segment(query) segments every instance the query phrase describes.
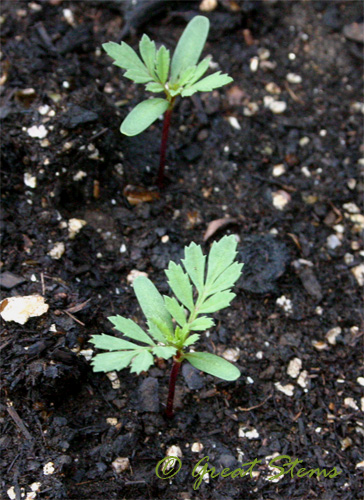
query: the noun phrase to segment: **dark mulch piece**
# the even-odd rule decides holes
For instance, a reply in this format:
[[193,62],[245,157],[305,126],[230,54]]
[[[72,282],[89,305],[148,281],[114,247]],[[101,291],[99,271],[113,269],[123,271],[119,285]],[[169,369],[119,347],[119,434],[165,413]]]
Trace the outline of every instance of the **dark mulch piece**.
[[[49,312],[23,325],[2,322],[1,352],[2,358],[1,461],[3,496],[20,499],[35,481],[40,483],[37,498],[58,499],[262,499],[352,500],[361,498],[363,427],[359,386],[362,333],[360,287],[352,271],[360,265],[362,227],[343,205],[358,202],[363,185],[358,176],[358,160],[362,155],[361,46],[341,35],[344,27],[362,21],[360,2],[235,2],[241,11],[234,12],[225,0],[210,16],[213,29],[204,53],[212,54],[220,69],[233,75],[235,87],[181,101],[173,116],[166,185],[158,200],[132,207],[123,194],[128,184],[150,187],[157,167],[161,126],[159,122],[137,138],[121,137],[118,126],[130,108],[144,97],[143,88],[125,80],[100,49],[104,41],[125,39],[136,48],[138,28],[172,49],[186,22],[198,12],[198,2],[158,2],[159,18],[149,19],[148,8],[132,17],[129,2],[26,2],[2,1],[2,98],[2,210],[1,225],[3,297],[44,293]],[[88,349],[91,334],[112,331],[107,316],[114,314],[142,318],[127,277],[132,269],[146,272],[164,294],[168,292],[163,271],[170,259],[180,259],[185,245],[194,240],[208,250],[213,239],[233,232],[249,245],[247,277],[255,285],[265,265],[254,260],[253,243],[265,246],[261,254],[269,267],[268,288],[245,286],[243,277],[231,308],[216,315],[217,327],[201,340],[201,348],[220,353],[228,346],[240,349],[241,378],[233,384],[183,369],[176,392],[177,413],[173,421],[166,421],[162,413],[166,400],[170,362],[159,365],[137,378],[126,370],[118,374],[120,386],[113,386],[104,374],[94,374],[79,349]],[[270,475],[264,459],[276,453],[298,458],[309,468],[339,468],[343,474],[333,479],[286,476],[275,484],[265,479]],[[261,460],[255,478],[211,479],[194,492],[191,471],[205,454],[217,469],[238,467],[239,461]],[[155,467],[172,444],[181,447],[183,467],[171,482],[156,478]],[[287,111],[276,116],[262,102],[272,81],[280,87],[278,99],[287,102]],[[298,357],[308,376],[302,386],[287,374],[288,363]],[[228,215],[234,221],[203,243],[203,236],[209,223]],[[71,240],[67,225],[70,218],[84,219],[88,224]],[[129,457],[131,469],[116,475],[110,464],[118,457]],[[275,192],[284,190],[290,199],[283,211],[272,206]],[[49,133],[42,139],[29,137],[27,129],[43,124]],[[58,261],[49,255],[56,242],[65,244],[65,252]],[[324,335],[335,326],[342,329],[333,346]],[[337,248],[327,248],[327,238],[335,233],[341,236]],[[254,439],[239,436],[239,427],[257,431]],[[24,183],[25,172],[38,180],[35,189]],[[287,82],[287,73],[300,74],[302,83]],[[251,72],[250,59],[261,56],[258,71]],[[259,105],[255,116],[246,116],[249,102]],[[236,116],[242,130],[234,129],[225,118]],[[295,387],[292,397],[280,391],[276,385]],[[274,178],[273,166],[283,164],[286,172]],[[200,454],[190,451],[195,441],[204,444]],[[66,21],[64,8],[73,12],[74,26]],[[321,351],[313,346],[314,341],[324,341],[328,346]]]

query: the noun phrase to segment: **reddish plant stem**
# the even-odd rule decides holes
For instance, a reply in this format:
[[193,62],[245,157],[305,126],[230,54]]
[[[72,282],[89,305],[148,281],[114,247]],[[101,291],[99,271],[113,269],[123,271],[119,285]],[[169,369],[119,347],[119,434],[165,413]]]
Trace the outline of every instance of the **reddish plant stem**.
[[178,352],[176,356],[173,359],[173,363],[171,372],[170,376],[169,389],[168,399],[167,402],[166,415],[169,419],[173,417],[173,407],[175,391],[176,382],[180,367],[181,363],[179,360],[181,356],[181,352]]
[[165,163],[167,144],[168,137],[171,118],[173,108],[174,100],[172,100],[169,107],[165,112],[164,117],[162,136],[161,146],[160,151],[160,160],[157,180],[157,184],[159,188],[163,187]]

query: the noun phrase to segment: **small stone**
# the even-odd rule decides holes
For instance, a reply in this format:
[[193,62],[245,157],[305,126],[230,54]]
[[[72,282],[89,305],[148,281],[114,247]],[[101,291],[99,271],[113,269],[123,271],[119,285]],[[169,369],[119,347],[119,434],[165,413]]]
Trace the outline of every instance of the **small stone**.
[[222,355],[225,360],[232,362],[237,362],[240,356],[240,349],[238,348],[227,348],[223,353]]
[[260,439],[259,438],[260,436],[257,430],[255,429],[250,429],[244,426],[243,426],[239,428],[239,434],[238,434],[240,438],[245,438],[245,437],[250,440]]
[[338,247],[342,245],[342,244],[337,236],[338,235],[333,234],[327,237],[327,247],[332,250],[334,250]]
[[348,408],[351,408],[355,410],[359,410],[358,406],[355,400],[352,397],[348,397],[344,399],[344,406]]
[[350,202],[351,203],[347,203],[343,204],[343,208],[345,211],[349,213],[354,214],[360,213],[360,210],[358,206],[354,203]]
[[258,70],[259,64],[259,59],[258,57],[254,57],[250,59],[250,69],[252,72],[256,72]]
[[25,173],[24,174],[24,184],[28,187],[32,189],[36,188],[37,184],[37,178],[28,172],[27,172]]
[[356,179],[352,178],[351,178],[347,181],[347,185],[350,190],[354,190],[356,186]]
[[75,218],[71,218],[68,222],[68,226],[69,236],[70,239],[74,239],[78,232],[88,223],[84,220]]
[[78,356],[79,355],[85,356],[84,357],[86,361],[91,361],[92,357],[94,352],[93,349],[83,349],[85,350],[81,350],[78,352]]
[[362,462],[357,463],[355,468],[358,469],[356,468],[364,469],[364,461],[360,461]]
[[263,353],[262,351],[258,351],[256,354],[256,358],[260,360],[263,359]]
[[291,397],[294,395],[294,387],[292,384],[282,385],[279,382],[275,383],[277,390],[278,390],[288,396]]
[[255,102],[250,102],[243,108],[243,112],[244,116],[249,116],[247,117],[253,116],[258,112],[259,108],[258,104]]
[[278,164],[273,167],[272,175],[275,177],[278,177],[282,175],[286,172],[286,169],[284,164]]
[[360,399],[361,403],[361,411],[364,412],[364,397],[361,397],[361,401]]
[[259,58],[262,61],[266,61],[270,56],[270,51],[267,49],[263,47],[259,47],[257,51]]
[[[196,466],[195,470],[194,468],[196,475],[195,473],[195,477],[199,477],[201,473],[205,470],[203,466]],[[207,472],[206,471],[202,478],[203,481],[207,484],[209,484],[209,473]]]
[[359,264],[361,265],[356,266],[351,269],[352,274],[354,275],[359,285],[362,286],[364,285],[364,264]]
[[308,379],[308,372],[305,370],[303,370],[300,374],[297,380],[297,383],[300,387],[305,388],[307,387]]
[[168,235],[164,235],[163,237],[162,235],[161,241],[163,244],[167,243],[169,241],[169,237]]
[[53,259],[58,260],[61,258],[65,251],[65,244],[62,242],[56,242],[53,247],[48,253],[49,256]]
[[355,380],[357,380],[358,384],[364,387],[364,377],[359,377]]
[[39,125],[41,126],[34,125],[27,130],[28,135],[33,138],[36,138],[43,139],[47,136],[48,132],[44,125]]
[[121,386],[120,381],[117,375],[117,372],[114,371],[106,373],[106,375],[109,379],[111,382],[113,390],[114,389],[119,389]]
[[[166,454],[167,457],[173,457],[182,458],[182,452],[180,447],[176,445],[172,445],[167,449]],[[172,460],[166,464],[166,470],[170,470],[171,469],[175,466],[176,460]]]
[[129,469],[130,469],[130,465],[129,458],[125,457],[117,457],[112,463],[112,467],[115,473],[119,474]]
[[127,251],[127,248],[125,244],[122,244],[120,247],[119,252],[123,254],[124,253]]
[[327,339],[328,343],[332,345],[336,345],[336,337],[337,337],[341,334],[342,330],[340,327],[336,327],[331,329],[326,333],[325,338]]
[[265,90],[268,92],[272,94],[277,95],[281,93],[281,89],[277,84],[273,82],[269,82],[267,85],[266,83]]
[[15,492],[15,490],[14,486],[12,486],[7,490],[7,494],[10,499],[11,500],[15,500],[17,496]]
[[70,26],[75,27],[75,22],[74,18],[73,13],[70,9],[66,8],[67,9],[63,9],[63,15],[65,19]]
[[274,207],[280,210],[283,210],[286,205],[290,202],[291,198],[290,194],[283,190],[278,190],[280,191],[274,192],[272,194],[272,198]]
[[293,73],[289,73],[286,75],[286,79],[289,83],[294,84],[298,84],[302,83],[302,78],[300,75]]
[[110,417],[106,418],[107,425],[108,424],[112,426],[116,426],[118,423],[118,419],[114,417]]
[[303,166],[301,169],[302,174],[306,177],[308,178],[311,177],[311,173],[307,166]]
[[352,441],[350,437],[347,437],[342,440],[341,441],[341,450],[344,451],[352,445]]
[[270,104],[269,109],[275,114],[280,114],[284,112],[286,110],[287,106],[286,102],[282,101],[274,101]]
[[87,176],[87,173],[81,170],[79,171],[73,176],[73,180],[77,182],[78,181],[82,180],[83,178]]
[[51,109],[50,106],[46,105],[43,105],[38,108],[38,112],[42,115],[47,115],[47,114],[50,110]]
[[302,137],[299,141],[299,145],[302,147],[303,147],[309,144],[310,140],[310,138],[306,136]]
[[9,290],[27,281],[23,278],[12,273],[8,271],[4,271],[6,272],[0,274],[0,286],[5,289]]
[[189,363],[183,363],[182,366],[182,374],[186,382],[189,389],[192,390],[200,390],[205,385],[204,378],[200,375],[200,371],[194,367]]
[[237,130],[241,130],[241,127],[236,117],[232,116],[231,116],[227,118],[227,120],[233,128]]
[[276,304],[281,307],[287,314],[291,314],[293,311],[293,307],[292,302],[290,299],[283,295],[276,300]]
[[135,269],[132,269],[127,276],[127,282],[130,284],[132,284],[137,277],[141,276],[148,277],[148,274],[144,272],[139,271]]
[[302,360],[298,358],[293,358],[289,363],[287,370],[287,374],[291,377],[293,378],[297,378],[301,370],[302,366]]
[[49,304],[45,304],[44,297],[37,295],[33,295],[29,296],[22,296],[10,297],[3,300],[0,305],[0,314],[5,321],[13,321],[22,325],[26,323],[29,318],[41,316],[47,312],[49,308]]
[[138,390],[139,394],[139,410],[143,412],[150,412],[159,413],[159,397],[158,388],[159,384],[157,379],[152,377],[148,377],[141,383]]
[[55,471],[54,463],[52,462],[48,462],[48,463],[44,465],[43,470],[44,475],[50,475],[54,473]]
[[195,453],[198,453],[202,451],[204,447],[202,443],[198,442],[194,442],[191,447],[191,451]]
[[218,4],[217,0],[202,0],[199,6],[200,11],[206,12],[210,12],[216,9],[216,8]]
[[319,351],[326,350],[328,347],[326,343],[322,341],[318,341],[314,340],[313,342],[312,340],[312,344],[315,349]]
[[364,228],[364,215],[360,214],[350,214],[349,219],[354,223],[353,230],[354,234],[356,232],[361,232]]
[[288,54],[288,59],[292,61],[296,59],[296,55],[292,52]]

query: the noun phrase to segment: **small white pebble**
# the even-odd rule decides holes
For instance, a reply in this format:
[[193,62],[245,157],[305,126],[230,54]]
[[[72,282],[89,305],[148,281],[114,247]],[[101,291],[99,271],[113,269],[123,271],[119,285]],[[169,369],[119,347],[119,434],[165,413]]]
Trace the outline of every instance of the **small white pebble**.
[[43,105],[38,108],[38,112],[42,115],[47,115],[47,114],[50,110],[51,109],[50,106],[46,105]]
[[250,384],[254,384],[254,380],[249,376],[247,378],[247,382]]
[[269,105],[269,109],[275,114],[280,114],[284,112],[287,109],[287,105],[285,101],[274,101]]
[[93,349],[85,349],[80,351],[79,350],[78,354],[84,357],[86,361],[90,361],[92,358],[94,352]]
[[360,461],[362,462],[357,463],[355,468],[358,469],[356,468],[364,469],[364,461]]
[[281,93],[281,89],[277,84],[273,82],[269,82],[267,85],[266,83],[265,90],[268,92],[272,94],[278,95]]
[[14,486],[12,486],[7,490],[7,494],[8,496],[11,500],[15,500],[16,499],[16,495]]
[[241,127],[236,117],[232,116],[231,116],[227,118],[227,120],[232,127],[237,130],[241,130]]
[[332,250],[333,250],[342,245],[342,244],[337,236],[338,235],[333,234],[327,237],[327,247]]
[[359,377],[355,380],[357,380],[358,384],[364,387],[364,377]]
[[319,133],[320,137],[326,137],[327,133],[327,130],[323,129],[321,129]]
[[48,463],[44,465],[43,470],[44,475],[50,475],[54,473],[55,472],[54,463],[52,462],[48,462]]
[[239,432],[238,436],[241,438],[243,438],[245,437],[250,440],[259,439],[259,434],[257,430],[255,429],[250,429],[244,426],[243,426],[239,428]]
[[121,253],[125,253],[127,250],[127,248],[125,244],[122,244],[120,247],[119,252]]
[[166,243],[169,241],[169,237],[168,235],[164,235],[163,237],[162,235],[161,242],[165,244]]
[[115,473],[119,474],[129,469],[130,469],[130,465],[129,458],[125,457],[117,457],[112,463],[112,467]]
[[252,72],[256,72],[258,70],[259,64],[259,59],[258,57],[254,57],[250,59],[250,69]]
[[260,360],[263,359],[263,353],[262,351],[258,351],[256,354],[256,358]]
[[296,55],[295,54],[291,52],[291,53],[288,54],[288,59],[293,61],[294,60],[296,59]]
[[85,220],[75,218],[71,218],[68,222],[68,226],[69,236],[70,239],[74,239],[75,237],[79,232],[87,223]]
[[359,208],[355,203],[350,202],[348,203],[343,204],[343,209],[347,212],[351,214],[356,214],[360,213],[360,209]]
[[106,375],[109,379],[111,382],[113,390],[114,389],[119,389],[121,386],[120,381],[117,375],[117,372],[114,371],[106,373]]
[[341,327],[336,327],[331,329],[326,333],[325,338],[327,339],[328,343],[332,345],[336,345],[336,337],[337,337],[341,334],[342,330]]
[[63,9],[63,15],[68,24],[73,27],[75,26],[75,22],[73,14],[71,10],[67,8],[65,9]]
[[37,184],[37,178],[30,173],[29,172],[25,172],[24,175],[24,184],[28,187],[32,189],[36,188]]
[[293,307],[292,302],[290,299],[283,295],[276,300],[276,304],[281,307],[287,314],[289,314],[293,312]]
[[257,51],[259,58],[262,61],[266,61],[270,56],[270,51],[267,49],[263,47],[259,47]]
[[297,380],[297,384],[301,387],[305,389],[307,387],[308,379],[308,372],[305,370],[303,370],[300,374]]
[[48,130],[43,126],[45,125],[41,125],[39,126],[35,125],[26,130],[28,134],[28,135],[33,138],[36,138],[43,139],[47,136],[48,132]]
[[319,351],[326,350],[328,347],[326,343],[322,341],[318,341],[314,340],[312,342],[313,347],[317,350]]
[[134,269],[132,270],[131,270],[127,276],[127,282],[130,284],[132,284],[135,279],[139,276],[143,276],[148,277],[148,274],[144,272],[142,272]]
[[62,242],[56,242],[53,247],[48,253],[48,254],[52,259],[59,260],[63,255],[65,251],[65,244]]
[[308,178],[311,177],[311,173],[307,166],[303,166],[301,169],[302,174],[306,177]]
[[286,168],[285,168],[284,164],[278,164],[273,167],[272,174],[274,177],[278,177],[282,175],[286,172]]
[[297,378],[302,368],[302,360],[298,358],[293,358],[289,363],[288,365],[287,372],[288,375],[293,378]]
[[282,190],[277,191],[272,193],[273,206],[279,210],[283,210],[286,205],[290,202],[291,198],[290,194],[283,190]]
[[299,145],[302,147],[303,147],[309,144],[310,142],[310,138],[306,136],[302,137],[299,141]]
[[298,84],[302,83],[302,78],[300,75],[293,73],[288,73],[286,76],[287,81],[292,84]]
[[347,185],[350,190],[354,190],[356,186],[356,179],[352,178],[351,178],[347,181]]
[[250,102],[243,108],[243,112],[244,116],[249,116],[247,117],[253,116],[257,113],[259,109],[259,105],[255,102]]
[[279,391],[290,397],[292,397],[294,394],[294,386],[291,384],[282,385],[278,382],[274,384]]
[[62,84],[62,87],[66,89],[68,89],[70,87],[70,83],[68,81],[64,81]]
[[73,180],[77,182],[78,181],[82,180],[83,178],[87,176],[87,173],[81,170],[80,170],[73,176]]
[[317,306],[315,309],[315,313],[320,316],[323,314],[323,308],[321,306]]
[[352,397],[348,397],[344,399],[344,406],[348,408],[351,408],[355,410],[359,410],[358,406],[355,400]]
[[191,447],[191,451],[195,453],[198,453],[202,451],[204,447],[202,443],[198,442],[194,442]]
[[[172,445],[167,449],[166,454],[167,458],[168,456],[182,458],[183,455],[182,454],[181,448],[177,445]],[[174,467],[176,460],[174,460],[170,462],[169,461],[166,467],[166,470],[168,470]]]
[[353,263],[354,261],[354,256],[352,254],[348,253],[347,252],[344,256],[344,261],[346,265],[349,265]]
[[240,349],[238,348],[227,348],[223,353],[222,355],[225,360],[233,362],[239,361],[238,360],[240,356]]
[[114,417],[110,417],[106,418],[106,423],[112,426],[116,426],[118,423],[118,419]]
[[352,273],[356,279],[359,285],[362,286],[364,285],[364,264],[360,264],[360,265],[353,267],[351,270]]

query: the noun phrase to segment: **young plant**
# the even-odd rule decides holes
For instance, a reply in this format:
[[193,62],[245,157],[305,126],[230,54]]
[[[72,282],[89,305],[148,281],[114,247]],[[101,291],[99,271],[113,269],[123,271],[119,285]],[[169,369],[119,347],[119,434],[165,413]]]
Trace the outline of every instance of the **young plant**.
[[201,335],[193,332],[202,332],[214,326],[214,320],[206,315],[228,307],[235,296],[230,290],[241,274],[243,264],[235,262],[237,241],[234,236],[225,236],[218,242],[213,243],[207,261],[200,247],[194,243],[185,248],[185,257],[182,261],[184,267],[171,261],[166,272],[167,278],[174,297],[162,296],[152,282],[147,277],[137,277],[134,282],[134,290],[141,308],[147,320],[148,333],[130,319],[118,315],[108,318],[123,335],[143,345],[108,335],[94,335],[90,341],[98,348],[111,352],[97,354],[92,361],[94,372],[108,372],[125,368],[130,364],[132,373],[139,374],[143,371],[147,371],[154,362],[153,355],[165,359],[173,358],[166,413],[168,417],[173,417],[173,404],[176,380],[182,362],[186,360],[199,370],[228,381],[236,380],[240,375],[238,368],[224,359],[211,353],[185,349],[197,343]]
[[233,81],[231,77],[218,71],[202,79],[208,68],[211,58],[207,57],[198,63],[202,51],[206,41],[209,29],[209,20],[203,16],[195,16],[188,24],[179,40],[171,61],[169,52],[163,44],[157,51],[154,41],[144,34],[139,44],[139,49],[142,61],[132,48],[124,42],[120,44],[109,42],[102,45],[104,49],[110,57],[114,58],[114,64],[126,70],[125,77],[130,79],[136,83],[146,84],[146,90],[153,93],[164,93],[166,97],[148,99],[138,104],[127,116],[121,124],[120,132],[128,136],[136,136],[147,128],[160,116],[164,113],[164,120],[160,153],[160,161],[157,182],[161,188],[163,182],[167,141],[172,111],[177,97],[188,97],[199,91],[206,92],[223,86]]

